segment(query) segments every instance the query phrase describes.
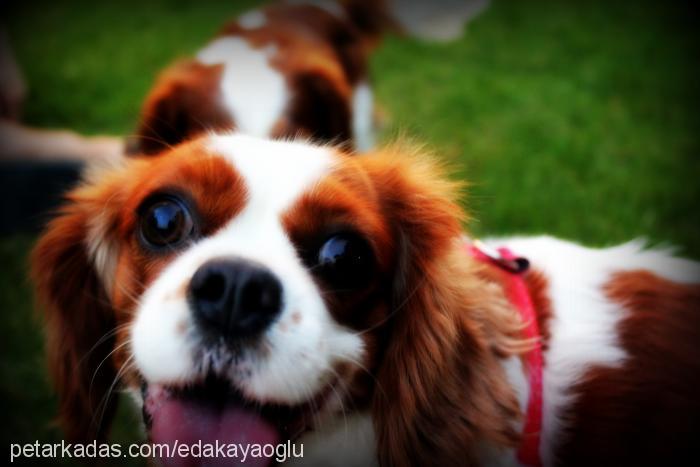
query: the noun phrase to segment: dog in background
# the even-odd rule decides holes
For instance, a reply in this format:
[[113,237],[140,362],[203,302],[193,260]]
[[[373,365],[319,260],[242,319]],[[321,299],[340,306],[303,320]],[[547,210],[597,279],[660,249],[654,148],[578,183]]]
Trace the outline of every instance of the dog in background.
[[306,1],[276,2],[248,12],[225,26],[216,38],[197,53],[195,57],[177,62],[161,74],[145,101],[135,139],[129,146],[132,153],[153,154],[209,130],[235,129],[249,135],[274,139],[305,137],[321,142],[344,143],[359,150],[367,150],[374,145],[373,99],[368,72],[369,57],[385,32],[390,30],[417,36],[429,40],[455,38],[462,30],[465,22],[479,12],[488,3],[483,0],[456,2],[447,0],[431,3],[428,11],[415,1],[364,0]]

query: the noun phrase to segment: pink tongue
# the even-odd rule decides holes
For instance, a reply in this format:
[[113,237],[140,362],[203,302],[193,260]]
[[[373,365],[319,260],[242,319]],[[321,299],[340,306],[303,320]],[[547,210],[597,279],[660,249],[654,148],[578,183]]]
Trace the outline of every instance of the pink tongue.
[[[203,465],[212,466],[226,465],[269,466],[275,458],[262,457],[261,450],[265,444],[277,445],[280,438],[277,429],[252,410],[232,404],[219,408],[211,407],[198,401],[161,395],[146,402],[152,418],[151,435],[152,443],[161,443],[170,445],[171,457],[161,457],[162,465],[170,467],[190,467]],[[172,449],[184,449],[175,447],[187,444],[189,456],[181,457]],[[259,445],[258,457],[254,456],[254,445]],[[236,457],[232,457],[234,444]],[[216,449],[223,445],[223,452]],[[244,462],[244,450],[248,454]]]

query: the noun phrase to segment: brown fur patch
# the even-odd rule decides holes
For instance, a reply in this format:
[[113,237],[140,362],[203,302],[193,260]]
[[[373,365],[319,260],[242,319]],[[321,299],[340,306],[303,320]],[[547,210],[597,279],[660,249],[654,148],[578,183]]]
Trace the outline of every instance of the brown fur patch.
[[224,108],[220,87],[223,66],[217,65],[209,66],[193,60],[177,62],[163,72],[145,100],[135,138],[129,143],[128,152],[132,154],[155,154],[208,130],[220,130],[234,128],[234,122],[229,111]]
[[[387,287],[386,278],[390,271],[393,258],[394,245],[389,227],[384,219],[377,203],[375,190],[358,165],[348,161],[323,179],[286,211],[282,217],[283,226],[307,264],[312,263],[318,250],[330,234],[350,231],[358,233],[369,242],[377,260],[377,274],[368,287],[339,295],[331,292],[324,294],[324,298],[333,316],[338,322],[356,329],[365,329],[381,318],[376,314],[378,294],[382,289]],[[328,285],[319,281],[319,287],[329,289]]]
[[620,344],[629,357],[619,368],[598,367],[589,370],[582,382],[571,392],[578,397],[568,413],[569,425],[565,442],[559,447],[558,458],[563,465],[681,465],[694,456],[697,435],[700,431],[700,399],[697,392],[700,387],[700,284],[688,285],[675,283],[643,270],[616,273],[605,286],[607,296],[624,308],[625,317],[619,322],[617,329]]
[[171,260],[174,254],[155,254],[143,250],[134,232],[137,227],[139,206],[148,198],[157,193],[171,193],[182,196],[191,201],[192,214],[201,236],[210,236],[234,217],[244,207],[247,197],[247,191],[243,179],[227,161],[210,153],[197,141],[179,147],[175,150],[145,161],[136,161],[129,172],[138,174],[133,182],[125,187],[123,203],[118,213],[118,228],[122,249],[115,279],[125,293],[119,295],[116,289],[113,299],[118,306],[126,309],[132,305],[133,297],[138,297]]
[[284,138],[305,137],[321,142],[332,142],[336,144],[347,144],[350,148],[353,135],[351,125],[351,112],[349,94],[338,90],[331,79],[325,73],[318,71],[296,74],[288,79],[293,96],[282,119],[278,121],[272,133],[272,138]]

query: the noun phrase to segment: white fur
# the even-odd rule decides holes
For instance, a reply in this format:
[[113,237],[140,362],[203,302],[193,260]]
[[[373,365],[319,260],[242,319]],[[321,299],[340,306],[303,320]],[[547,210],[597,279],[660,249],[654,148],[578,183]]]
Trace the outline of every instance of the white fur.
[[101,214],[88,220],[87,234],[85,242],[87,247],[88,256],[92,263],[106,291],[108,296],[111,296],[115,283],[115,279],[119,250],[117,244],[112,239],[110,232],[107,231],[110,224],[107,220],[105,214]]
[[[304,402],[333,378],[333,364],[339,360],[356,361],[363,359],[363,341],[359,336],[335,323],[327,309],[314,282],[299,258],[281,223],[280,215],[333,166],[332,152],[328,149],[298,143],[265,141],[241,135],[211,136],[208,146],[213,155],[219,155],[229,161],[246,182],[248,198],[245,208],[225,226],[212,236],[201,241],[183,253],[169,265],[143,296],[132,330],[132,346],[136,365],[149,383],[169,383],[195,379],[195,359],[201,358],[193,331],[191,314],[185,298],[176,292],[184,289],[199,266],[213,258],[234,257],[257,261],[268,267],[283,284],[283,309],[277,321],[265,332],[262,345],[268,347],[268,353],[249,348],[231,368],[213,368],[225,371],[242,391],[256,400],[295,403]],[[302,317],[297,323],[292,317],[296,312]],[[178,332],[177,327],[189,329],[187,333]]]
[[221,82],[221,88],[226,107],[232,115],[238,131],[254,136],[265,137],[269,136],[275,124],[281,116],[289,99],[289,93],[284,76],[270,65],[269,60],[276,48],[270,46],[265,48],[255,49],[243,39],[238,37],[224,37],[215,40],[197,54],[197,59],[205,64],[224,64],[224,70]]
[[[637,241],[610,248],[594,249],[546,236],[487,240],[491,247],[506,246],[516,254],[529,258],[532,267],[546,274],[549,286],[548,291],[553,311],[550,329],[549,349],[544,354],[545,363],[543,377],[543,429],[540,449],[544,465],[554,465],[553,450],[560,441],[564,421],[561,417],[564,411],[574,400],[569,391],[591,367],[598,366],[618,367],[625,359],[627,354],[619,345],[615,327],[626,311],[618,304],[611,302],[605,295],[603,288],[614,272],[625,270],[647,269],[661,276],[677,282],[698,282],[700,278],[700,263],[672,257],[667,250],[644,250],[644,242]],[[513,384],[512,371],[508,371]],[[515,382],[516,389],[522,383]]]
[[426,2],[422,0],[388,0],[387,5],[390,15],[405,31],[414,36],[422,39],[442,42],[458,39],[462,34],[466,23],[476,16],[489,5],[489,0],[443,0],[431,2]]
[[322,9],[336,17],[340,19],[345,19],[345,11],[341,5],[337,1],[329,0],[290,0],[286,3],[301,5],[310,5],[315,6]]
[[[517,357],[509,357],[503,361],[502,365],[505,371],[507,379],[510,385],[514,390],[522,413],[525,413],[528,405],[529,389],[529,381],[526,376],[526,372],[521,358]],[[522,420],[518,425],[518,430],[522,429]]]
[[186,338],[186,334],[178,333],[178,328],[186,328],[191,326],[191,318],[185,297],[172,298],[175,290],[174,286],[180,282],[180,271],[172,266],[179,265],[183,261],[175,261],[171,267],[167,268],[150,287],[148,287],[141,298],[131,330],[131,348],[136,366],[148,382],[163,383],[187,382],[194,374],[195,369],[194,352],[194,342]]
[[264,12],[260,10],[256,9],[245,13],[238,18],[238,24],[245,29],[256,29],[261,27],[265,25],[267,20]]
[[372,91],[368,83],[362,81],[354,88],[352,99],[352,108],[353,112],[352,119],[353,134],[355,141],[355,146],[358,151],[366,151],[372,149],[374,145],[373,122],[373,98]]

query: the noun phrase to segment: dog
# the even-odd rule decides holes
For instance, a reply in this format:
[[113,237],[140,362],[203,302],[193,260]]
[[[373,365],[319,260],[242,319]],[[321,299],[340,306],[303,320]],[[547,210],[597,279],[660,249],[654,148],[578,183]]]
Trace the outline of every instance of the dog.
[[375,113],[368,69],[369,57],[386,33],[394,32],[431,41],[455,39],[461,32],[465,23],[481,12],[489,3],[485,0],[442,0],[432,3],[427,10],[422,2],[398,0],[350,0],[328,1],[301,0],[273,3],[247,12],[225,26],[216,37],[191,59],[181,60],[162,72],[144,102],[138,127],[128,146],[130,154],[154,154],[209,130],[227,130],[233,128],[249,135],[276,139],[306,137],[322,142],[345,143],[348,147],[363,151],[373,147],[375,140]]
[[344,142],[359,149],[369,149],[373,144],[373,99],[367,70],[369,55],[391,23],[382,3],[362,0],[350,0],[342,2],[277,2],[248,12],[226,25],[215,39],[198,52],[194,58],[177,62],[161,74],[145,100],[135,138],[130,145],[130,153],[154,154],[205,131],[235,128],[252,136],[277,138],[308,137],[323,141]]
[[[229,132],[205,135],[153,156],[134,158],[89,179],[69,195],[67,204],[47,228],[32,254],[33,281],[45,310],[49,366],[60,400],[60,420],[69,440],[105,439],[115,407],[114,389],[125,388],[142,412],[147,435],[153,443],[303,443],[302,465],[572,465],[678,463],[692,454],[700,413],[700,264],[658,249],[646,250],[639,241],[600,250],[549,237],[523,237],[480,241],[466,237],[462,227],[466,217],[458,202],[459,185],[448,180],[441,165],[424,152],[400,145],[357,156],[342,148],[303,141],[274,141]],[[164,465],[193,465],[198,460],[163,458]],[[208,459],[209,465],[232,459]]]

